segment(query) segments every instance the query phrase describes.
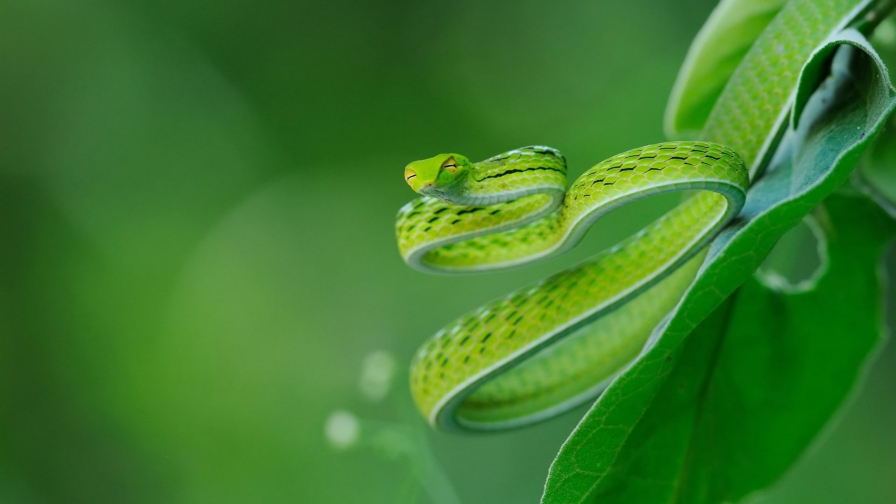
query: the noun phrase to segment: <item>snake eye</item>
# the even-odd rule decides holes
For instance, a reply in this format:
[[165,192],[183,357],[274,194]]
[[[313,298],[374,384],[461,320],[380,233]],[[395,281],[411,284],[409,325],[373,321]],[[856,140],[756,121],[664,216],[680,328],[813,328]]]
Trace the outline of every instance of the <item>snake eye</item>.
[[408,184],[411,184],[411,180],[417,176],[416,172],[414,170],[405,168],[405,174],[404,172],[405,179]]
[[450,173],[455,174],[457,171],[457,166],[455,158],[451,155],[442,165],[442,169]]

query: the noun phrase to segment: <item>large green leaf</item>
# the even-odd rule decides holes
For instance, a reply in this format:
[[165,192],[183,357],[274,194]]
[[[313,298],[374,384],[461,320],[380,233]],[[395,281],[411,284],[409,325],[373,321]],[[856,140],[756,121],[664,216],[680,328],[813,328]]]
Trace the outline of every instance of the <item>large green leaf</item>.
[[722,0],[714,10],[693,41],[675,82],[665,113],[664,126],[667,135],[675,138],[692,137],[701,130],[715,102],[733,73],[756,39],[785,4],[787,0]]
[[[754,184],[740,218],[714,241],[702,269],[666,324],[658,328],[641,357],[614,381],[569,437],[552,465],[543,498],[544,503],[581,503],[601,496],[600,502],[714,502],[737,499],[772,482],[808,444],[826,418],[841,404],[867,355],[868,345],[853,352],[834,350],[834,357],[843,357],[843,363],[826,363],[827,354],[800,347],[812,338],[802,333],[790,335],[790,345],[763,347],[770,334],[732,336],[735,353],[746,336],[758,341],[743,358],[761,363],[747,381],[737,363],[729,363],[726,336],[732,317],[749,318],[749,310],[762,310],[763,303],[779,311],[751,315],[759,322],[787,321],[788,327],[802,324],[802,313],[792,312],[780,293],[740,308],[738,299],[724,300],[752,275],[776,241],[845,181],[872,137],[877,133],[896,104],[896,95],[881,61],[860,34],[851,30],[821,46],[805,67],[816,70],[843,43],[833,60],[831,74],[805,104],[798,129],[789,131],[765,175]],[[825,398],[814,397],[821,412],[807,409],[788,411],[786,386],[775,381],[789,378],[792,391],[806,385],[803,373],[826,368],[831,375],[819,379],[843,382],[843,387],[816,388]],[[850,300],[871,299],[868,315],[874,323],[872,345],[877,333],[877,284],[865,284],[868,294],[849,293]],[[763,415],[789,419],[780,429],[771,429],[748,409],[764,404]],[[818,337],[829,343],[858,337],[840,332],[830,319],[820,327],[833,330]],[[834,303],[851,329],[858,330],[855,304],[847,305]],[[832,219],[832,228],[845,236],[856,223]],[[795,351],[808,360],[787,374],[788,360]],[[718,390],[741,394],[728,400],[717,400]],[[820,319],[838,316],[831,310],[809,314]],[[842,289],[830,270],[826,281]],[[744,470],[750,463],[766,467]],[[724,423],[736,417],[741,425]],[[688,336],[705,319],[700,330]],[[857,220],[871,220],[866,214]]]
[[879,347],[881,318],[880,289],[877,266],[884,244],[896,234],[896,224],[866,198],[834,195],[817,209],[827,242],[828,270],[812,290],[790,293],[771,290],[752,277],[689,335],[676,358],[677,363],[643,417],[634,428],[614,464],[616,483],[597,495],[610,502],[710,502],[733,501],[772,483],[794,462],[847,397],[873,350]]

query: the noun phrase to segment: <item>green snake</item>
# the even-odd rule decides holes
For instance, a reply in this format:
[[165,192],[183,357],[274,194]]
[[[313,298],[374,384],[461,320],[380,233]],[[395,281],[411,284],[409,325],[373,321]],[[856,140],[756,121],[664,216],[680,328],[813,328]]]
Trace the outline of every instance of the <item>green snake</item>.
[[743,208],[750,182],[760,176],[786,127],[801,67],[815,47],[830,35],[867,18],[875,2],[852,0],[790,0],[754,43],[716,101],[697,141],[666,142],[634,149],[609,158],[586,171],[567,188],[565,159],[556,149],[540,146],[520,148],[475,163],[457,153],[446,153],[407,165],[404,179],[421,197],[405,205],[398,213],[396,227],[399,251],[409,266],[426,272],[463,273],[510,267],[551,256],[573,248],[596,219],[633,200],[669,191],[700,191],[632,237],[574,267],[507,295],[451,322],[429,339],[413,358],[410,376],[412,394],[417,406],[432,425],[447,430],[493,430],[516,427],[551,417],[597,396],[641,351],[651,334],[678,301],[700,267],[708,244]]

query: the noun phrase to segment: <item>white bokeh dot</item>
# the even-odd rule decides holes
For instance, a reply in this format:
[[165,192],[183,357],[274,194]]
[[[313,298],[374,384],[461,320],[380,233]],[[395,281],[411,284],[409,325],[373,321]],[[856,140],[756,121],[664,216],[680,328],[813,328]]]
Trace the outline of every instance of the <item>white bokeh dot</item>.
[[359,386],[361,392],[365,398],[375,402],[383,399],[387,394],[390,388],[395,369],[395,360],[390,354],[384,351],[377,351],[368,355],[363,361]]
[[325,433],[328,440],[335,448],[342,449],[349,448],[357,442],[360,432],[360,428],[358,420],[352,413],[341,410],[336,410],[328,418],[325,425]]

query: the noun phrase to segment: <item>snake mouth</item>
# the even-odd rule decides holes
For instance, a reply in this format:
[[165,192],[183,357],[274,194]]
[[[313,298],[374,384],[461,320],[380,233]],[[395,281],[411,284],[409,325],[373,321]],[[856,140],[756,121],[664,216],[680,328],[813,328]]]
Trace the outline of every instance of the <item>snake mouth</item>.
[[415,189],[417,193],[429,196],[435,197],[439,197],[439,192],[436,188],[435,183],[431,182],[421,184],[417,189]]

